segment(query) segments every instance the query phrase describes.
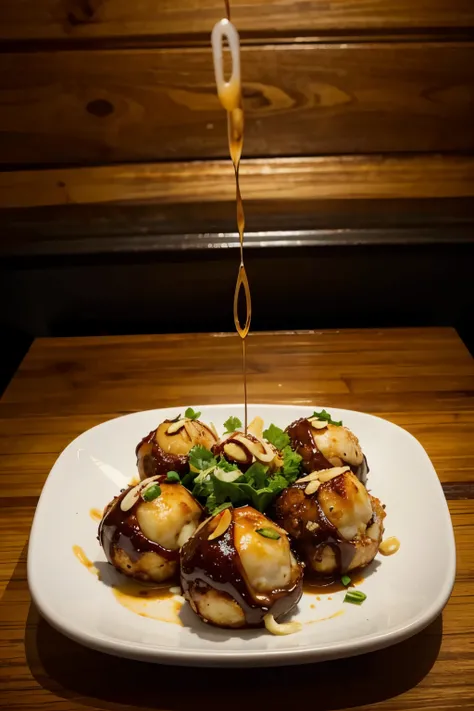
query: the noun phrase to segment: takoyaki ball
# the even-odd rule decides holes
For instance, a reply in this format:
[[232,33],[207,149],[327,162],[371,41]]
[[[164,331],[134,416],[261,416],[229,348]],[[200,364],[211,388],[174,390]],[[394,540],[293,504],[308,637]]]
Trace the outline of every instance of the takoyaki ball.
[[368,471],[367,461],[363,453],[358,439],[354,433],[346,427],[334,425],[314,417],[296,420],[286,430],[290,438],[292,447],[303,457],[303,469],[308,473],[332,467],[349,465],[351,469],[361,481],[365,482]]
[[165,474],[169,471],[176,471],[181,474],[185,473],[189,470],[188,455],[191,449],[196,445],[201,445],[210,450],[218,441],[217,433],[210,427],[198,420],[193,420],[185,417],[178,420],[166,420],[162,423],[139,443],[136,449],[137,463],[140,479],[143,479],[160,474]]
[[379,500],[368,493],[365,487],[346,466],[310,474],[283,491],[275,503],[276,520],[291,536],[297,551],[309,569],[323,576],[331,576],[344,573],[368,565],[376,555],[383,535],[385,512]]
[[282,466],[283,460],[279,451],[271,444],[262,438],[259,438],[249,431],[245,434],[237,431],[227,436],[214,446],[212,451],[216,455],[221,455],[228,461],[238,466],[241,471],[245,472],[253,463],[258,462],[269,467],[270,472],[276,471]]
[[145,581],[163,582],[177,575],[179,568],[179,550],[194,532],[198,526],[203,516],[203,509],[186,488],[178,483],[165,483],[165,476],[149,478],[124,491],[109,504],[99,526],[99,539],[108,561],[118,570],[128,576]]
[[183,547],[181,553],[181,583],[185,597],[194,611],[204,621],[220,627],[231,628],[253,627],[263,625],[266,614],[271,614],[276,619],[286,614],[296,606],[302,593],[303,569],[292,554],[287,533],[262,514],[247,505],[237,509],[228,508],[205,521]]

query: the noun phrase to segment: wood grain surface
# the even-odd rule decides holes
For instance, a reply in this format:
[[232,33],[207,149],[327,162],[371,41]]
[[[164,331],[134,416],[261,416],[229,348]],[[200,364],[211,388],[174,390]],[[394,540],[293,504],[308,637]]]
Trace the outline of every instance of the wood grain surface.
[[[142,0],[132,3],[127,0],[108,2],[96,0],[1,0],[2,23],[0,33],[1,39],[89,39],[113,37],[158,38],[187,36],[193,39],[208,38],[211,28],[224,14],[224,0],[182,0],[178,3],[174,0]],[[474,10],[471,0],[368,0],[362,3],[357,0],[303,0],[297,3],[290,3],[286,0],[232,0],[232,19],[245,37],[273,35],[283,33],[287,36],[317,34],[323,31],[372,30],[386,30],[467,27],[474,25]]]
[[[474,43],[389,43],[301,45],[268,45],[242,48],[242,69],[246,123],[244,153],[245,157],[384,152],[473,151]],[[210,48],[200,49],[137,50],[0,53],[0,157],[3,165],[81,164],[227,157],[225,114],[217,99]]]
[[[272,213],[271,205],[286,201],[296,202],[295,211],[300,212],[299,203],[329,200],[362,200],[444,198],[465,198],[474,196],[474,156],[462,155],[416,155],[336,156],[303,158],[244,159],[241,164],[241,190],[247,206],[254,201],[269,205],[267,212]],[[177,204],[182,212],[181,203],[215,204],[235,201],[235,182],[231,162],[227,160],[171,163],[139,164],[0,172],[0,208],[9,208],[118,203]],[[234,208],[228,211],[234,221]],[[213,217],[209,214],[209,226]]]
[[254,334],[249,339],[249,392],[251,401],[338,406],[361,410],[382,416],[412,432],[428,451],[445,489],[456,535],[458,561],[456,588],[443,614],[422,633],[387,650],[353,659],[286,669],[246,670],[241,693],[234,693],[237,672],[221,670],[217,673],[161,667],[120,660],[87,650],[63,637],[40,618],[29,597],[26,579],[26,554],[29,529],[38,497],[52,463],[69,441],[88,428],[117,415],[149,408],[241,400],[239,344],[236,336],[227,334],[57,339],[36,340],[0,403],[0,495],[2,506],[0,521],[0,704],[1,708],[70,711],[88,708],[118,710],[132,708],[189,711],[204,694],[209,711],[225,708],[241,710],[243,701],[250,711],[268,707],[285,710],[298,699],[310,699],[316,710],[378,708],[405,711],[413,709],[472,709],[474,705],[474,574],[474,466],[471,449],[474,426],[474,362],[456,333],[448,328]]

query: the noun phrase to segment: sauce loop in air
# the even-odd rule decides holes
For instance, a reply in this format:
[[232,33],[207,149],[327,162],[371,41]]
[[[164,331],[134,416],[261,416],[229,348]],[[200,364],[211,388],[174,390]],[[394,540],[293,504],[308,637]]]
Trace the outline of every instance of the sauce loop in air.
[[[244,241],[245,217],[239,182],[239,169],[243,146],[244,128],[244,116],[243,112],[240,73],[240,49],[239,36],[237,31],[230,21],[230,7],[226,1],[227,19],[222,20],[215,25],[212,32],[212,42],[214,65],[218,96],[227,114],[229,150],[234,169],[236,185],[236,207],[240,249],[240,263],[234,295],[233,308],[234,321],[237,332],[241,339],[245,413],[245,432],[247,432],[247,404],[246,351],[245,340],[249,332],[251,319],[251,300],[249,284],[244,262]],[[223,67],[223,42],[225,38],[228,43],[232,60],[232,71],[229,81],[225,82]],[[245,318],[243,326],[240,320],[238,309],[240,290],[243,289],[245,302]]]

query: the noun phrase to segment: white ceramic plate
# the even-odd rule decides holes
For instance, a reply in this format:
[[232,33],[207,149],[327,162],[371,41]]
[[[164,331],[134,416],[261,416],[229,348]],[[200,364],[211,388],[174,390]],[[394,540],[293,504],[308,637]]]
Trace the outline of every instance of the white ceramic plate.
[[[179,612],[184,626],[175,625],[180,599],[140,603],[135,612],[119,603],[112,587],[122,577],[108,565],[97,539],[97,525],[88,513],[94,508],[102,509],[136,474],[135,445],[164,419],[184,411],[184,407],[136,413],[108,421],[82,434],[63,451],[50,472],[38,505],[32,529],[28,558],[28,581],[34,601],[45,618],[65,635],[87,646],[114,655],[162,663],[201,666],[265,666],[304,663],[359,654],[394,644],[425,628],[442,610],[450,595],[455,575],[455,549],[451,520],[438,477],[424,449],[409,433],[385,420],[362,413],[330,408],[332,416],[341,419],[358,435],[370,467],[368,488],[387,505],[386,536],[396,535],[402,544],[398,553],[390,557],[379,556],[366,571],[361,588],[368,596],[361,607],[343,603],[344,592],[319,596],[304,594],[294,618],[304,623],[300,633],[277,638],[264,630],[239,632],[216,629],[201,622],[186,605]],[[312,409],[291,406],[250,405],[249,418],[261,414],[267,426],[271,421],[283,428],[297,417],[312,414]],[[214,422],[220,433],[229,414],[244,418],[242,405],[198,406],[204,421]],[[77,560],[72,546],[80,546],[101,571],[101,580]]]

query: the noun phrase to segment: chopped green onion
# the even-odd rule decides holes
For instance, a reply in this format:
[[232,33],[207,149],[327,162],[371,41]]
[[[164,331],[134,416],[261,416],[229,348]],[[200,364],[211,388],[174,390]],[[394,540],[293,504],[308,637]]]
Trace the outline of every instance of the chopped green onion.
[[261,528],[256,530],[256,532],[260,534],[262,536],[273,540],[277,540],[281,537],[279,533],[274,529],[266,528]]
[[148,502],[152,501],[158,497],[161,493],[161,487],[157,484],[153,484],[146,488],[142,495],[143,499]]
[[354,604],[360,605],[367,597],[366,594],[361,591],[355,590],[350,590],[345,594],[344,602],[348,602]]
[[180,482],[180,477],[178,473],[174,471],[169,471],[167,474],[166,478],[166,482]]
[[198,418],[201,414],[202,413],[198,411],[194,411],[192,407],[188,407],[185,412],[185,417],[194,420]]
[[351,582],[351,578],[349,576],[345,575],[341,577],[341,582],[345,587],[349,586]]

